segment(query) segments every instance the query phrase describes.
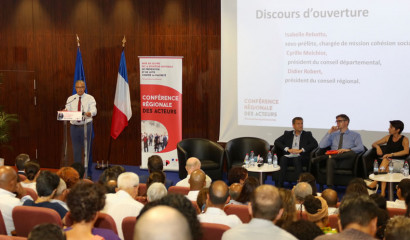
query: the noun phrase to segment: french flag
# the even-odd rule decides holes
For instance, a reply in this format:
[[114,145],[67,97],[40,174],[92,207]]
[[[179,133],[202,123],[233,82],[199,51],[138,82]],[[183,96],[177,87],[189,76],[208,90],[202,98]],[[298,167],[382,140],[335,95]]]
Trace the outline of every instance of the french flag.
[[117,140],[117,138],[126,126],[128,126],[128,122],[132,115],[129,86],[126,65],[125,54],[123,49],[121,56],[120,64],[119,68],[114,104],[111,129],[111,137]]

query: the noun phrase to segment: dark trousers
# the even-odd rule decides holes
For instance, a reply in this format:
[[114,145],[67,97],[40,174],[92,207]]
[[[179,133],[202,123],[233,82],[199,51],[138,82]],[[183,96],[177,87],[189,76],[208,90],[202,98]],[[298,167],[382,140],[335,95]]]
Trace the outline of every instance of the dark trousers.
[[284,185],[283,184],[287,170],[287,168],[289,165],[293,165],[295,168],[295,172],[296,176],[299,176],[301,174],[302,170],[302,163],[303,158],[301,156],[293,158],[285,157],[287,156],[282,156],[279,161],[280,169],[279,177],[278,182],[278,187],[282,187]]
[[321,162],[326,161],[326,185],[331,186],[335,185],[334,184],[334,170],[335,168],[342,169],[352,169],[355,158],[357,154],[353,151],[350,151],[339,154],[333,155],[322,155],[312,159],[313,164],[321,164]]
[[[72,144],[73,152],[74,162],[78,162],[82,163],[82,159],[84,148],[84,126],[82,125],[71,125],[70,128],[70,132]],[[92,139],[92,123],[87,123],[87,150],[89,158],[89,160],[91,159]],[[91,173],[92,161],[88,161],[87,166],[88,166],[87,173],[88,176],[91,176]]]

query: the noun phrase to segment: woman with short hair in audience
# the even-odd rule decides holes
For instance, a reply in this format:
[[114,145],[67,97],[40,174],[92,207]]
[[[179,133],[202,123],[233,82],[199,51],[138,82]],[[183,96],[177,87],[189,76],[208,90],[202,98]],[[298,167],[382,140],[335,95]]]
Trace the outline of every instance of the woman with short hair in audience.
[[295,197],[291,190],[282,188],[279,188],[279,192],[282,203],[282,207],[283,211],[281,218],[274,224],[282,228],[286,228],[286,226],[296,221],[297,221],[297,217],[296,202]]
[[245,181],[248,177],[248,170],[242,167],[234,167],[230,169],[228,173],[228,185],[232,185],[234,183],[244,184]]
[[369,195],[365,181],[361,178],[354,178],[354,179],[350,181],[346,189],[345,193],[346,195],[351,194],[357,194],[364,195],[368,196]]
[[70,167],[63,167],[57,171],[57,175],[62,179],[64,180],[67,186],[67,189],[71,189],[74,185],[80,181],[80,177],[79,174],[74,168]]
[[260,185],[259,180],[254,177],[251,176],[246,179],[243,185],[242,190],[235,203],[233,204],[237,204],[239,201],[239,204],[243,205],[247,205],[254,190]]
[[316,224],[325,234],[330,233],[335,233],[337,232],[329,227],[328,212],[328,206],[326,201],[321,197],[309,195],[305,199],[304,204],[307,215],[307,219],[312,222]]
[[102,210],[105,204],[105,193],[104,189],[101,185],[83,182],[79,182],[71,189],[67,196],[67,204],[70,210],[70,217],[73,222],[72,226],[65,229],[66,232],[67,240],[99,240],[106,239],[119,240],[119,237],[112,231],[108,229],[94,228],[94,224],[97,219],[99,210]]
[[22,187],[33,189],[37,194],[36,185],[36,180],[40,172],[40,166],[37,162],[31,161],[30,161],[25,164],[25,172],[27,179],[19,183],[23,186]]

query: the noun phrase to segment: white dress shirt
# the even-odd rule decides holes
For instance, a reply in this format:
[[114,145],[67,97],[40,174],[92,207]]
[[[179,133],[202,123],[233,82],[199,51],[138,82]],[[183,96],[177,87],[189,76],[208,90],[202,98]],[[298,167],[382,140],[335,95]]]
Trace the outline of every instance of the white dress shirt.
[[247,224],[242,224],[232,228],[226,231],[222,236],[222,240],[250,240],[248,239],[257,240],[273,239],[290,240],[296,240],[298,239],[286,231],[274,225],[272,221],[267,220],[258,218],[254,218]]
[[125,217],[132,216],[138,216],[141,210],[145,206],[139,202],[132,198],[130,194],[122,190],[118,190],[115,194],[113,193],[106,194],[106,202],[104,208],[101,212],[105,213],[111,216],[114,220],[116,224],[118,235],[121,239],[124,239],[122,228],[122,222]]
[[[70,121],[71,124],[76,125],[82,125],[86,123],[92,122],[92,117],[96,116],[97,112],[96,103],[94,97],[88,94],[84,93],[81,97],[81,111],[84,113],[89,112],[91,113],[91,117],[88,117],[84,115],[85,119],[85,123],[84,121],[77,122],[79,121]],[[78,111],[78,103],[81,95],[75,94],[67,98],[66,105],[66,110],[71,111]]]
[[185,196],[191,201],[195,201],[195,202],[197,201],[197,197],[200,191],[201,190],[196,190],[194,191],[189,191],[187,195]]
[[3,217],[8,235],[11,235],[11,231],[15,230],[14,223],[12,217],[12,210],[17,206],[22,206],[24,202],[25,201],[31,199],[32,201],[32,198],[28,195],[24,196],[21,200],[17,198],[15,194],[1,188],[0,189],[0,207],[1,213]]
[[21,182],[20,181],[21,186],[25,188],[29,188],[33,189],[37,194],[36,183],[36,182],[27,183]]
[[238,216],[234,215],[228,215],[221,209],[213,207],[208,207],[205,213],[200,214],[199,213],[198,218],[200,222],[211,223],[221,224],[226,225],[232,228],[233,227],[238,225],[242,223]]
[[386,204],[387,208],[394,208],[403,209],[407,209],[406,205],[404,200],[395,199],[397,200],[393,201],[386,201]]
[[[189,181],[190,175],[187,175],[187,177],[176,183],[176,186],[186,187],[190,187]],[[208,188],[210,187],[212,180],[207,174],[206,177],[206,186],[204,187]]]

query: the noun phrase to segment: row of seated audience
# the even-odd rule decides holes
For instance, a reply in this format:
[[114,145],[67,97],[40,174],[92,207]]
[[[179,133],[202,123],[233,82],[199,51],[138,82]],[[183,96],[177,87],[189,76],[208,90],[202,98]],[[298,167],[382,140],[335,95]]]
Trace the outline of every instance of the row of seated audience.
[[[31,161],[27,162],[26,176],[34,176],[31,181],[35,183],[37,195],[35,199],[26,194],[26,190],[19,181],[19,177],[13,168],[6,166],[0,167],[0,210],[9,236],[14,229],[12,214],[13,208],[20,205],[50,208],[56,211],[67,226],[63,231],[54,225],[40,225],[33,229],[28,239],[125,239],[128,232],[122,232],[122,221],[127,217],[137,217],[133,239],[207,239],[208,232],[203,232],[202,224],[209,223],[222,225],[225,231],[221,238],[225,240],[252,239],[374,239],[410,239],[410,225],[408,205],[410,201],[410,179],[403,179],[398,185],[396,202],[386,202],[385,198],[378,194],[370,194],[363,179],[355,179],[347,186],[345,195],[339,204],[337,192],[329,188],[318,194],[314,177],[308,173],[301,174],[293,190],[279,188],[269,185],[260,185],[256,178],[248,176],[247,170],[243,168],[233,168],[228,175],[229,186],[223,181],[214,181],[208,186],[208,177],[200,168],[200,161],[191,157],[187,162],[188,179],[183,179],[182,183],[187,187],[186,196],[179,194],[168,194],[165,175],[159,165],[162,160],[158,155],[149,158],[150,175],[140,178],[136,173],[126,172],[122,166],[114,166],[104,171],[97,184],[81,179],[82,173],[71,167],[63,167],[56,174],[49,171],[31,171]],[[100,212],[110,215],[115,222],[118,235],[112,230],[94,227]],[[390,218],[388,210],[390,207],[408,209],[404,216]],[[248,212],[248,216],[238,213],[231,215],[225,213],[231,205],[242,207]],[[141,178],[146,178],[146,192],[139,193]],[[335,223],[340,219],[340,224]]]

